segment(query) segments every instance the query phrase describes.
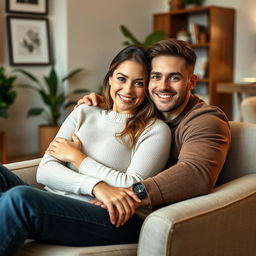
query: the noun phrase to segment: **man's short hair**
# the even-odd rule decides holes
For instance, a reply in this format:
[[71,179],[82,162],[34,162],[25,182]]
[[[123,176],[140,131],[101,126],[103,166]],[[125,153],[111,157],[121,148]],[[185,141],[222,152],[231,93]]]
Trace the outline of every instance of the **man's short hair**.
[[163,55],[167,56],[176,56],[185,59],[186,64],[194,69],[195,64],[196,60],[196,55],[194,51],[190,46],[189,44],[184,41],[171,38],[169,39],[162,40],[156,43],[147,49],[148,56],[151,61],[154,57],[163,56]]

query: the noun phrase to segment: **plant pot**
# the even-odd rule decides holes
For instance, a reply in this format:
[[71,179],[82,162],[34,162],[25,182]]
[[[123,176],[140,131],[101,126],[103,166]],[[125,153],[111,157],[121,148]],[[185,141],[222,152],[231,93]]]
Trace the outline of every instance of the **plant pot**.
[[61,126],[54,126],[40,125],[38,128],[39,147],[39,156],[41,157],[44,155],[45,151],[48,147],[49,145],[56,135],[60,127]]
[[184,7],[184,5],[183,0],[170,0],[169,3],[169,7],[170,11],[174,11],[176,10],[183,9]]
[[6,134],[5,132],[0,132],[0,163],[4,164],[5,163],[7,162],[7,149]]

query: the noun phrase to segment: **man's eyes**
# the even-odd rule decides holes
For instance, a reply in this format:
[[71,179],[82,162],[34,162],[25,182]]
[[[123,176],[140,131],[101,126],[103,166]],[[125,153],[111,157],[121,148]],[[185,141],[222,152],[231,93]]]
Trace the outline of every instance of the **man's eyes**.
[[[169,80],[174,81],[176,81],[181,80],[181,76],[177,75],[173,75],[169,77]],[[152,75],[151,78],[152,79],[156,80],[160,80],[162,77],[159,75]]]
[[159,75],[153,75],[152,74],[151,79],[157,80],[161,79],[161,76]]
[[174,76],[170,76],[170,78],[169,79],[173,81],[176,81],[181,79],[181,77],[176,75]]

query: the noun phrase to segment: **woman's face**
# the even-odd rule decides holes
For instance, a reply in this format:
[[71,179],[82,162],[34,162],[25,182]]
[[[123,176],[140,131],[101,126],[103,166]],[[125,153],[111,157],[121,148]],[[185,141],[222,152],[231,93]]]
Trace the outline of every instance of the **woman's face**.
[[116,69],[113,74],[109,79],[110,89],[110,94],[113,101],[113,111],[124,114],[133,114],[139,105],[144,101],[146,94],[146,86],[147,88],[146,79],[146,75],[142,65],[132,60],[128,60],[121,63]]

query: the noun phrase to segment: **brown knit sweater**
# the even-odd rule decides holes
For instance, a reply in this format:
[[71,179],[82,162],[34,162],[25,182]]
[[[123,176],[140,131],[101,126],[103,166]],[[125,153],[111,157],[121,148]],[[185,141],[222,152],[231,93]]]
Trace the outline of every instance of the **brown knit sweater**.
[[184,111],[176,118],[169,123],[173,135],[171,152],[166,169],[157,175],[143,181],[152,207],[157,207],[173,203],[204,194],[209,193],[214,186],[225,161],[229,149],[231,137],[230,133],[230,129],[227,118],[223,112],[216,107],[210,106],[195,96],[192,95]]

